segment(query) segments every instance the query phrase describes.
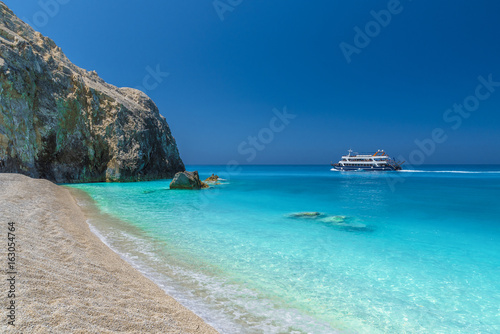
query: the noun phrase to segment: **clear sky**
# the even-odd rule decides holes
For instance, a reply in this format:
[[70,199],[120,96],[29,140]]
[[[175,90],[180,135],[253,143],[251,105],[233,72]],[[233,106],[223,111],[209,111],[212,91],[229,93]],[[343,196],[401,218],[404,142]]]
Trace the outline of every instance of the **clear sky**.
[[[95,70],[106,81],[118,86],[140,87],[154,100],[169,123],[185,164],[225,164],[229,161],[257,164],[321,164],[336,160],[350,147],[359,151],[384,149],[394,156],[400,155],[417,163],[500,163],[500,1],[428,0],[375,1],[329,0],[305,1],[277,0],[210,0],[144,1],[50,0],[31,1],[3,0],[18,16],[55,41],[75,64],[88,70]],[[284,106],[289,116],[283,116]]]

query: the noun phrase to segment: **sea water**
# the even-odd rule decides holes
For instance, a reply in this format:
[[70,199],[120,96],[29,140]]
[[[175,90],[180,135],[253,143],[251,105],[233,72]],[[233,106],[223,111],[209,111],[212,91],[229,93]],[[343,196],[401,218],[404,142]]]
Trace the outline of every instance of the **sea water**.
[[[188,170],[198,170],[203,179],[215,172],[225,178],[209,189],[199,191],[169,190],[169,180],[151,182],[82,184],[73,186],[88,193],[104,216],[118,219],[89,219],[91,227],[109,246],[175,298],[223,333],[500,333],[500,166],[430,166],[399,172],[332,172],[328,166],[244,166],[228,173],[226,166],[188,166]],[[301,212],[318,212],[310,216],[293,215]]]

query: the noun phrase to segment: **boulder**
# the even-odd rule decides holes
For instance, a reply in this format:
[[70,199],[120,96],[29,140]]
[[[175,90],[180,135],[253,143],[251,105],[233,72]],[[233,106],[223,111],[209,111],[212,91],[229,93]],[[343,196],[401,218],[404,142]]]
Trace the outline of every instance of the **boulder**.
[[197,190],[210,187],[205,183],[199,180],[199,176],[197,171],[191,172],[186,171],[184,172],[178,172],[175,176],[170,184],[170,189]]

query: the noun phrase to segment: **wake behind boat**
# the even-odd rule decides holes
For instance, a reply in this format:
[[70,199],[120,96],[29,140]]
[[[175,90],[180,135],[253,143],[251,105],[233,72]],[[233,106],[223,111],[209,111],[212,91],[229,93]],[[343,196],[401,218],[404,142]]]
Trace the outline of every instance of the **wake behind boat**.
[[356,171],[360,170],[373,171],[395,171],[402,170],[401,165],[405,162],[396,162],[395,159],[389,157],[383,150],[379,150],[372,154],[361,154],[354,152],[350,149],[348,155],[343,156],[339,162],[335,164],[331,164],[333,168],[332,170],[347,171]]

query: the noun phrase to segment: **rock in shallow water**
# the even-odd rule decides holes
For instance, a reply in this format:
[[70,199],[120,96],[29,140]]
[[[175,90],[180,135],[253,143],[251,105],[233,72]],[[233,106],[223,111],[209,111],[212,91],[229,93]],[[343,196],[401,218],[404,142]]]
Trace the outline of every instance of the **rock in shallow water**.
[[320,221],[328,224],[337,228],[348,231],[372,231],[373,229],[369,227],[365,224],[357,222],[354,218],[350,217],[342,216],[329,216],[320,219]]
[[323,223],[341,230],[348,231],[362,231],[369,232],[374,229],[362,223],[357,222],[355,218],[339,215],[329,216],[319,212],[300,212],[288,215],[289,218],[310,219],[315,222]]
[[324,218],[323,218],[320,220],[324,222],[335,223],[343,223],[345,222],[347,218],[346,216],[336,215],[334,216],[328,216]]
[[219,178],[217,175],[213,174],[204,181],[206,182],[217,182]]
[[320,212],[300,212],[298,213],[293,213],[288,216],[291,218],[310,218],[314,219],[317,218],[322,215]]
[[57,45],[50,39],[35,31],[28,25],[15,16],[9,8],[0,1],[0,172],[15,172],[38,178],[44,178],[58,182],[134,181],[170,178],[177,172],[185,170],[174,139],[167,123],[152,100],[140,91],[130,88],[118,88],[103,81],[94,71],[89,72],[72,64]]
[[173,179],[170,184],[170,189],[196,190],[210,187],[205,183],[199,180],[199,176],[197,171],[191,172],[184,171],[186,172],[181,172],[177,173]]

